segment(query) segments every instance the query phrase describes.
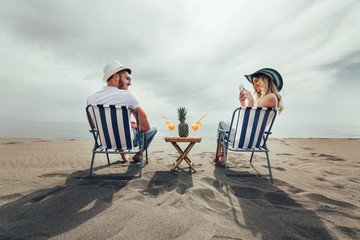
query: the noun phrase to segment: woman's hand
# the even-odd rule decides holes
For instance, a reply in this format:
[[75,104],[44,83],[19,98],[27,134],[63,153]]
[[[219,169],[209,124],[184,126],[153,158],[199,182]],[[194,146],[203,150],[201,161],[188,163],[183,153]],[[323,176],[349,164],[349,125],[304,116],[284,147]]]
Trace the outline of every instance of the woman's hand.
[[245,101],[246,101],[247,98],[248,102],[248,107],[253,107],[254,105],[254,100],[252,94],[248,90],[244,88],[244,90],[240,92],[239,96],[239,100],[241,104],[242,107],[245,107],[246,105]]
[[241,91],[239,95],[239,100],[240,102],[242,107],[245,107],[246,105],[245,101],[246,99],[245,95],[245,91]]
[[132,128],[137,129],[137,125],[135,121],[131,121],[131,126]]

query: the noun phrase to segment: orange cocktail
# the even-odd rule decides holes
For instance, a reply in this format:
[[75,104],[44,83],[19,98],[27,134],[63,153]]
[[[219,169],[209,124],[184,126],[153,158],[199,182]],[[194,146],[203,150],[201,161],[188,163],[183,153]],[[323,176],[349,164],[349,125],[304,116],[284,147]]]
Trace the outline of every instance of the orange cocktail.
[[175,124],[171,123],[170,124],[169,122],[168,127],[171,132],[170,131],[170,136],[172,136],[172,131],[174,130],[175,126]]
[[196,124],[192,124],[192,128],[194,131],[194,136],[196,136],[196,130],[198,129],[199,125],[200,124],[194,123]]

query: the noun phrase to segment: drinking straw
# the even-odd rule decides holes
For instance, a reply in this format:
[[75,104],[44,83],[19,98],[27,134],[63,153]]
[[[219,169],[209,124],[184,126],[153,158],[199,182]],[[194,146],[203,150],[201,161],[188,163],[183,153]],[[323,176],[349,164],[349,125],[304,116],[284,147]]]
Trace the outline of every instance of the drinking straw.
[[199,122],[206,116],[209,114],[206,114],[200,118]]

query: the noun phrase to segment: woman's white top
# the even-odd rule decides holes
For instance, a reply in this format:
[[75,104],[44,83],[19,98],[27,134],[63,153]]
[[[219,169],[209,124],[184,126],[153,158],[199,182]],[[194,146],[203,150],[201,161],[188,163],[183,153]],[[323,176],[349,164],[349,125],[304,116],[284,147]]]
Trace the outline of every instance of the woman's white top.
[[[274,93],[270,93],[269,95],[271,95],[275,98],[276,102],[275,110],[276,109],[278,109],[278,99]],[[258,104],[257,103],[255,107],[257,107]]]
[[275,108],[278,109],[278,100],[277,96],[273,93],[268,94],[271,95],[275,98],[276,102],[276,104]]

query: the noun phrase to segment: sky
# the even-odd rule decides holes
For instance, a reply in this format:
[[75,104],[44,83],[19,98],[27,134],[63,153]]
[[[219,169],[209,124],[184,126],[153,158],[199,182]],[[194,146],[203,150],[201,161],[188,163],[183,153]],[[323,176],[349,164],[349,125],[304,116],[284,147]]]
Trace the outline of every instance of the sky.
[[276,125],[359,125],[360,115],[358,94],[360,87],[360,0],[225,0],[221,1],[205,0],[117,0],[91,1],[87,0],[37,1],[3,0],[0,11],[0,82],[0,100],[3,104],[0,113],[0,120],[15,121],[87,122],[85,112],[87,96],[101,89],[105,84],[102,80],[104,67],[110,60],[117,60],[133,70],[131,91],[135,92],[152,124],[161,128],[165,121],[160,117],[165,116],[171,121],[178,123],[176,110],[180,105],[188,108],[188,123],[196,122],[204,113],[209,115],[202,120],[202,124],[216,124],[221,120],[230,120],[233,110],[239,106],[238,88],[241,83],[248,89],[253,89],[244,76],[264,67],[274,68],[280,72],[285,83],[282,92],[285,109],[277,118]]

